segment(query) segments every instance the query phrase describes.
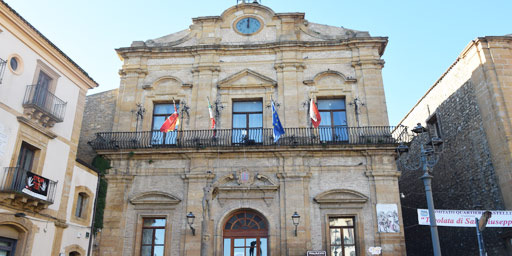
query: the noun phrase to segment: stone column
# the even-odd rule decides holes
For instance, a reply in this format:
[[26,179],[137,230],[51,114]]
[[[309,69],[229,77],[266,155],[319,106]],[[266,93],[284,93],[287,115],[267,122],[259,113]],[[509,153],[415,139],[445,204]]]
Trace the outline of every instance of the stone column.
[[[369,165],[368,170],[365,174],[369,179],[370,184],[374,185],[372,192],[376,193],[372,195],[374,204],[372,210],[376,213],[376,204],[397,204],[400,226],[400,233],[379,233],[378,231],[376,214],[372,214],[375,218],[372,223],[374,227],[376,240],[375,245],[380,245],[382,248],[382,256],[387,256],[406,255],[405,247],[404,230],[398,186],[398,180],[400,173],[398,172],[392,151],[388,151],[387,153],[370,153],[367,157]],[[377,166],[380,168],[373,168]]]
[[126,215],[126,207],[127,203],[125,193],[133,182],[134,176],[130,175],[114,174],[108,174],[106,177],[108,181],[108,186],[104,218],[104,227],[102,230],[102,238],[100,242],[100,255],[105,256],[110,256],[119,255],[123,250]]
[[[196,256],[199,255],[204,256],[213,255],[213,245],[214,239],[213,220],[209,219],[207,213],[208,209],[204,209],[206,218],[203,218],[203,200],[205,196],[205,191],[203,190],[215,176],[214,174],[190,173],[183,176],[184,181],[188,184],[186,212],[192,212],[196,217],[193,225],[196,230],[196,235],[192,236],[190,229],[187,224],[185,234],[185,248],[184,255]],[[210,216],[212,216],[212,203],[210,200]]]

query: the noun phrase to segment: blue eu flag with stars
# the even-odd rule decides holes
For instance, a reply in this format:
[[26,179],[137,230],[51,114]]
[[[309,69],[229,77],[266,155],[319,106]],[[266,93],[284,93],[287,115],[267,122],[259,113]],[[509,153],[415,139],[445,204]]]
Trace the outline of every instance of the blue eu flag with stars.
[[277,142],[279,139],[281,135],[285,134],[284,128],[282,126],[279,118],[275,108],[273,100],[271,104],[272,106],[272,110],[273,128],[273,134],[274,142]]

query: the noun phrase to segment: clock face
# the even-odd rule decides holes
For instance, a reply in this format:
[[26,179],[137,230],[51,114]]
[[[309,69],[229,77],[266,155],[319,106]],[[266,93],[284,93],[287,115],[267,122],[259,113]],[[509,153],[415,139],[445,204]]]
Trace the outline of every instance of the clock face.
[[236,30],[241,33],[247,35],[253,34],[254,33],[260,30],[261,26],[261,24],[259,20],[255,18],[249,17],[247,17],[240,20],[236,23]]

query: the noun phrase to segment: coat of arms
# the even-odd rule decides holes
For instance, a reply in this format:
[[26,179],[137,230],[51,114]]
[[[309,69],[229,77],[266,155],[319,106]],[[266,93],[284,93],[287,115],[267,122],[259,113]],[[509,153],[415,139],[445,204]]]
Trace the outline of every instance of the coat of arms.
[[237,172],[237,178],[238,184],[243,185],[251,185],[254,181],[254,177],[248,170],[244,169]]

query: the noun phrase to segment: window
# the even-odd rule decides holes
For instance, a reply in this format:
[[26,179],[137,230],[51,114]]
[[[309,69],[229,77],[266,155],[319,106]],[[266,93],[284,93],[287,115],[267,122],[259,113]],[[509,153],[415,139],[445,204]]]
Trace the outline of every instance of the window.
[[263,105],[261,100],[257,101],[243,101],[233,102],[233,118],[232,143],[243,143],[248,144],[261,143],[262,141],[263,123],[262,125],[263,109]]
[[10,65],[12,70],[15,71],[18,69],[18,62],[17,58],[13,57],[10,60]]
[[37,149],[29,144],[25,142],[22,142],[22,143],[17,163],[17,167],[24,172],[31,171],[32,171],[33,163],[35,158],[36,152]]
[[12,72],[17,75],[20,75],[23,71],[23,62],[20,56],[16,54],[12,54],[12,55],[8,57],[7,62],[8,65],[7,65],[11,72]]
[[262,216],[255,212],[246,210],[235,212],[230,218],[229,218],[224,227],[223,235],[224,237],[224,241],[223,256],[268,256],[268,228],[267,221]]
[[0,255],[3,256],[11,256],[15,255],[16,241],[17,240],[1,237],[0,238]]
[[[165,133],[159,131],[161,127],[165,121],[170,115],[174,113],[174,103],[162,103],[160,104],[154,104],[152,126],[152,145],[171,144],[176,144],[178,125],[176,126],[176,130],[171,132]],[[179,113],[179,103],[176,103],[176,108]]]
[[441,128],[438,121],[438,118],[436,113],[433,113],[427,120],[427,125],[431,134],[429,134],[433,137],[436,137],[441,138]]
[[355,234],[354,217],[330,217],[329,220],[330,247],[330,256],[356,256],[356,241]]
[[164,254],[165,234],[166,218],[143,218],[142,238],[141,251],[141,256],[163,256]]
[[86,193],[82,192],[81,191],[78,195],[76,203],[75,216],[79,218],[84,218],[86,213],[87,205],[88,201],[88,197]]
[[49,91],[52,79],[47,74],[42,71],[39,74],[37,82],[34,93],[33,103],[37,105],[46,109],[51,109],[51,106],[47,106],[46,104],[48,103],[52,103],[50,97]]
[[345,99],[325,99],[323,100],[318,100],[317,103],[319,112],[321,116],[321,122],[319,127],[320,137],[321,141],[348,141],[348,137],[346,116]]

